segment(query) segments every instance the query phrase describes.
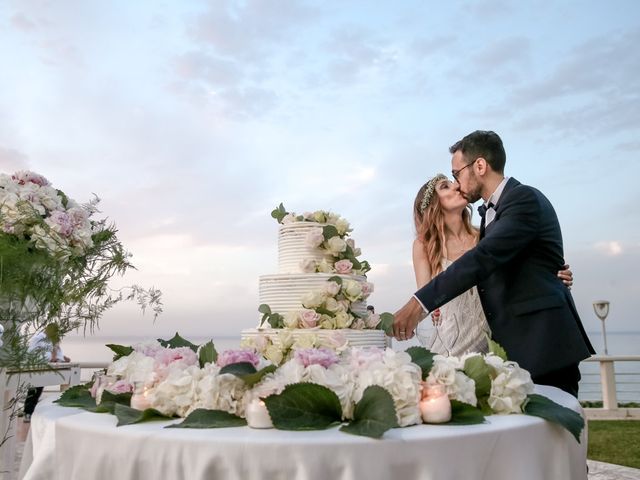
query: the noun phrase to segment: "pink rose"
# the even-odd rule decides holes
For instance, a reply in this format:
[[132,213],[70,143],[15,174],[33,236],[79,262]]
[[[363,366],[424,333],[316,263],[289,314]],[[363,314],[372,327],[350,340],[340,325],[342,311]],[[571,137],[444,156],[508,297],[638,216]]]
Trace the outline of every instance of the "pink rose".
[[260,362],[260,359],[258,355],[254,350],[241,349],[239,350],[227,350],[218,355],[216,363],[221,368],[228,365],[238,363],[251,363],[256,369]]
[[299,349],[295,351],[294,358],[304,366],[307,367],[311,365],[320,365],[327,368],[334,364],[338,363],[339,359],[335,352],[329,349],[323,348],[310,348],[308,349]]
[[312,328],[316,327],[318,322],[320,318],[320,314],[319,314],[313,310],[305,309],[301,312],[300,316],[303,328]]
[[363,298],[367,298],[374,290],[374,285],[371,283],[367,282],[363,282],[361,285],[362,288]]
[[348,274],[352,272],[353,265],[352,262],[347,259],[342,259],[344,260],[337,261],[334,266],[336,273],[341,274]]

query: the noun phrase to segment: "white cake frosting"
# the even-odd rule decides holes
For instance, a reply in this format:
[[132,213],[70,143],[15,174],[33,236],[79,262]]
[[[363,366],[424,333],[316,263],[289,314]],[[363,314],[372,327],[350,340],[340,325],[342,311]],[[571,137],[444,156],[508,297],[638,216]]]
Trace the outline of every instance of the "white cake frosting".
[[[346,338],[349,347],[376,347],[384,349],[389,346],[389,338],[380,330],[362,330],[346,329],[334,330],[312,329],[291,329],[289,331],[296,340],[305,335],[313,335],[321,339],[326,339],[328,344],[331,336],[336,332],[343,334]],[[279,340],[277,333],[281,330],[269,328],[258,328],[254,329],[247,329],[242,331],[242,339],[254,339],[261,335],[266,335],[273,339],[274,343],[278,346]]]
[[305,273],[300,266],[301,261],[307,259],[312,259],[318,261],[325,259],[328,261],[333,261],[333,257],[329,254],[325,254],[317,248],[312,248],[306,245],[306,237],[310,230],[320,228],[325,225],[312,222],[299,222],[280,226],[278,238],[278,273],[282,274],[295,273]]

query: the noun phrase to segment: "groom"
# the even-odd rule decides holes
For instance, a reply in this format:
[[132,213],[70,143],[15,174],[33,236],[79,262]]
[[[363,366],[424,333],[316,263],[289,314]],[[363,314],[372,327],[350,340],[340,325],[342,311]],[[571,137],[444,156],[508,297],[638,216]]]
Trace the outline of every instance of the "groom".
[[580,374],[577,364],[594,352],[582,325],[569,290],[555,274],[564,264],[562,238],[557,216],[550,202],[541,192],[512,178],[504,178],[505,152],[500,137],[492,131],[475,131],[451,146],[454,186],[471,204],[482,197],[485,203],[478,208],[482,219],[478,244],[417,292],[411,300],[395,314],[394,335],[399,341],[411,338],[418,323],[427,314],[475,285],[494,339],[506,350],[508,357],[530,372],[534,383],[555,386],[577,397]]

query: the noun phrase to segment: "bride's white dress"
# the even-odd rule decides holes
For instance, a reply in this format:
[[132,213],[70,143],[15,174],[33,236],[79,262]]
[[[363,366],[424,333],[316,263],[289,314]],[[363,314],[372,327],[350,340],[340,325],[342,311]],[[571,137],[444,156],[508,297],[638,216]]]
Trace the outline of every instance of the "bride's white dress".
[[[449,356],[457,356],[471,352],[487,352],[488,348],[487,339],[490,329],[483,311],[479,296],[475,286],[440,307],[440,325],[431,328],[431,335],[424,346],[433,352]],[[447,259],[443,259],[443,270],[449,267],[453,262]],[[422,322],[431,322],[431,317],[427,317]]]

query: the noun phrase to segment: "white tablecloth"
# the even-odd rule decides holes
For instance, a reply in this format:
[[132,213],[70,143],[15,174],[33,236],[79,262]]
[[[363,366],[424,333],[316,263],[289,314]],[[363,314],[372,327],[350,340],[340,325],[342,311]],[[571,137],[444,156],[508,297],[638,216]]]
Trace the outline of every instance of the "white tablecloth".
[[[97,414],[50,404],[39,406],[32,419],[32,427],[21,470],[24,480],[59,480],[216,479],[242,480],[247,479],[327,480],[386,479],[414,480],[423,479],[478,479],[497,480],[586,479],[586,431],[580,444],[564,429],[541,419],[523,415],[491,416],[486,424],[469,426],[439,426],[425,425],[389,430],[380,441],[346,434],[335,428],[323,431],[295,432],[272,430],[254,430],[247,427],[197,430],[193,429],[163,429],[167,425],[176,421],[163,421],[116,427],[116,417],[106,414]],[[575,398],[555,388],[537,386],[537,392],[577,411],[581,410]]]

